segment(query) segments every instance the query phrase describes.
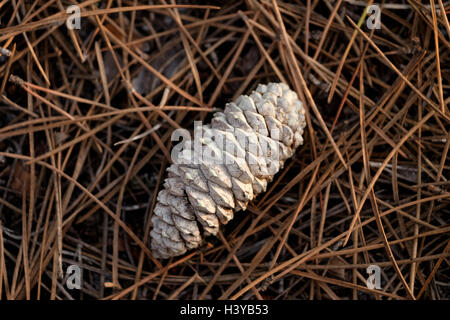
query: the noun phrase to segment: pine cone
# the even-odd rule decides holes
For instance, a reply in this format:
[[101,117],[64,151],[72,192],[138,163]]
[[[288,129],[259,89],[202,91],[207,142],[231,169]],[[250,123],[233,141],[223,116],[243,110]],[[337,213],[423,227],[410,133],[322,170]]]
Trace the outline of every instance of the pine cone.
[[194,130],[194,140],[182,141],[173,148],[172,156],[174,163],[167,169],[169,173],[164,183],[164,189],[159,192],[152,219],[153,229],[150,234],[152,251],[155,257],[163,259],[184,254],[187,250],[200,247],[203,237],[217,234],[220,224],[227,224],[233,217],[234,212],[246,209],[248,203],[258,194],[265,191],[268,183],[283,166],[285,160],[293,155],[297,147],[303,143],[302,135],[305,124],[304,109],[295,92],[283,83],[270,83],[266,85],[260,85],[249,96],[241,95],[236,101],[227,104],[224,112],[215,113],[211,123]]

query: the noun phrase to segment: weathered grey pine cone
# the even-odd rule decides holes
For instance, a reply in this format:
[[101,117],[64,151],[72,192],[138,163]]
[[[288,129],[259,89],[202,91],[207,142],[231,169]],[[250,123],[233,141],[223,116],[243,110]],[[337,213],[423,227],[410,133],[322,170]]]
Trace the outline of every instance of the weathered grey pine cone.
[[266,190],[267,184],[282,167],[285,160],[293,155],[297,147],[303,143],[303,130],[306,125],[303,106],[296,93],[283,83],[270,83],[266,85],[260,85],[249,96],[241,95],[235,102],[227,103],[224,112],[215,113],[211,123],[201,127],[202,138],[182,142],[173,148],[180,152],[171,154],[174,162],[167,170],[169,174],[164,183],[164,189],[159,192],[152,219],[153,229],[150,234],[151,238],[151,249],[155,257],[164,259],[184,254],[188,250],[199,247],[204,237],[210,235],[216,235],[219,229],[219,225],[228,223],[233,217],[234,212],[246,209],[248,203],[258,194]]

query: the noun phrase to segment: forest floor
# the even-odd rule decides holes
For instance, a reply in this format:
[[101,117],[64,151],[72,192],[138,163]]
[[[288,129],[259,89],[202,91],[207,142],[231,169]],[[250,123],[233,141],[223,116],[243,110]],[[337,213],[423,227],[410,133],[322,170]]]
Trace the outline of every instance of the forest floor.
[[[180,2],[124,0],[120,1],[0,0],[0,299],[424,299],[450,299],[450,156],[450,28],[448,17],[450,2],[407,0],[372,6],[374,1],[338,0],[275,1],[267,0]],[[177,128],[193,129],[193,121],[209,122],[213,111],[223,109],[228,102],[270,81],[285,82],[296,92],[306,107],[305,141],[262,194],[199,249],[169,260],[156,260],[152,255],[148,242],[154,205],[170,162],[171,134]],[[78,269],[83,271],[79,290],[70,289]],[[368,269],[374,270],[371,279],[380,279],[375,287],[367,285]]]

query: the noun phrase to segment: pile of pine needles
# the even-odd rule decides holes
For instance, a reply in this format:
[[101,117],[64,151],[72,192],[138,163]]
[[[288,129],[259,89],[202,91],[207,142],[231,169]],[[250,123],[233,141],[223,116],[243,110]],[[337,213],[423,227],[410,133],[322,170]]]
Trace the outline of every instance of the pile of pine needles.
[[[450,299],[450,201],[449,182],[450,110],[450,47],[449,3],[442,0],[382,2],[378,5],[380,24],[376,29],[377,7],[367,10],[374,1],[338,0],[273,1],[261,0],[199,2],[151,1],[2,0],[0,4],[0,299]],[[148,243],[153,208],[170,160],[171,132],[178,128],[193,129],[193,121],[209,122],[213,111],[224,108],[224,104],[268,81],[286,81],[308,108],[305,142],[268,187],[268,191],[253,201],[246,212],[241,212],[215,237],[209,237],[202,247],[178,258],[162,261],[153,258]],[[65,24],[73,12],[65,12],[70,5],[78,5],[81,18],[79,28],[71,29]],[[373,264],[380,269],[380,286],[367,286],[367,268]],[[72,264],[82,270],[80,289],[69,288],[74,282]]]

